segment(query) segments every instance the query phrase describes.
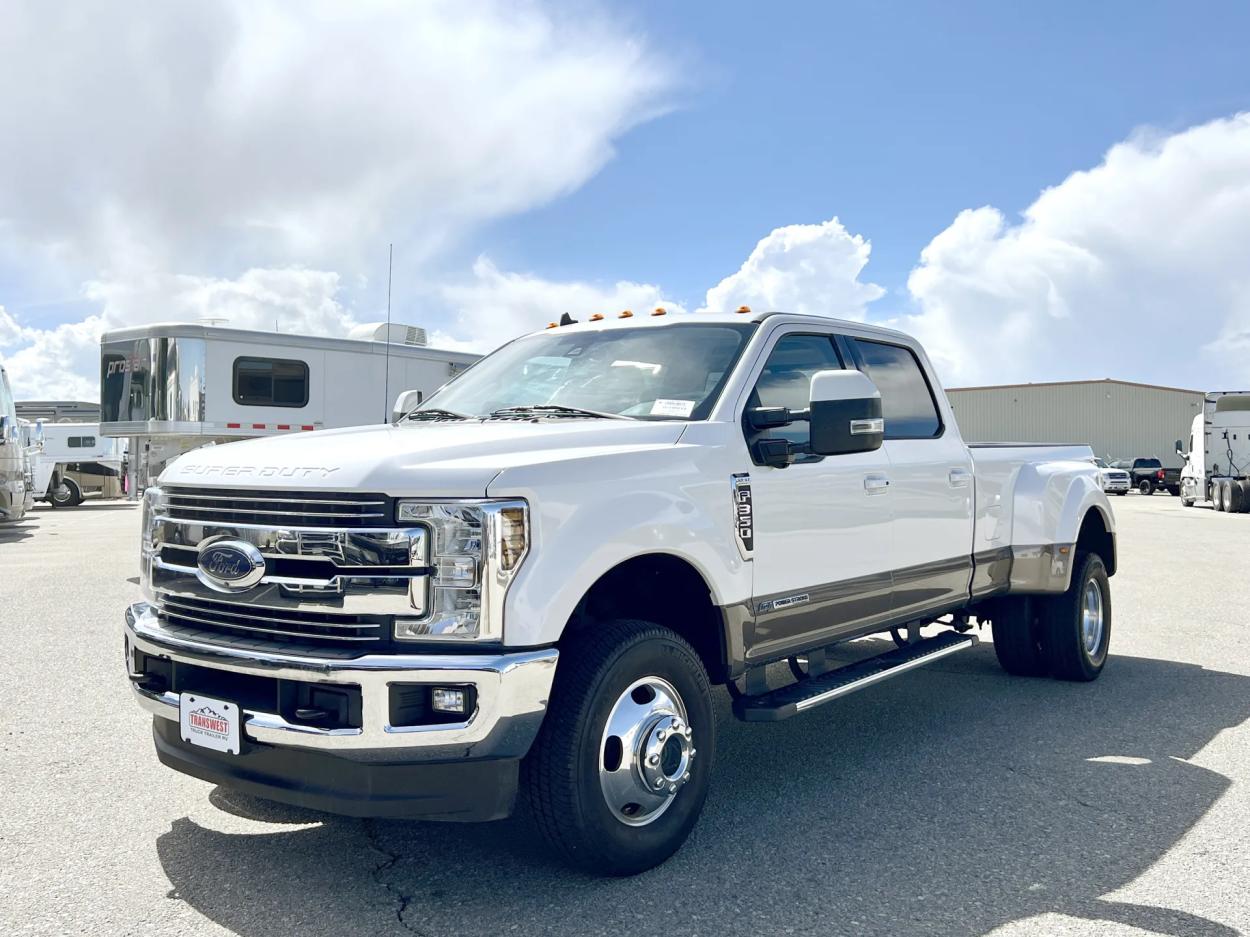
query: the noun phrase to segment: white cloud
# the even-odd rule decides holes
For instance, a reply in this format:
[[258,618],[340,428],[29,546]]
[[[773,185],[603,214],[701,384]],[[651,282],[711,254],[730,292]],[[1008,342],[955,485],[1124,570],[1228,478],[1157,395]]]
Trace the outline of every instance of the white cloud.
[[899,323],[923,339],[948,384],[1076,378],[1117,377],[1206,388],[1250,383],[1250,202],[1250,115],[1242,114],[1169,135],[1142,134],[1112,147],[1098,167],[1075,174],[1041,194],[1014,225],[992,206],[963,212],[925,248],[907,284],[919,310]]
[[453,332],[460,340],[447,333],[434,333],[431,343],[446,347],[463,347],[478,351],[486,351],[517,335],[540,328],[567,311],[574,319],[583,320],[594,314],[613,315],[628,309],[638,315],[648,314],[659,305],[676,314],[686,311],[679,303],[665,298],[659,286],[622,281],[611,284],[597,284],[574,281],[552,281],[530,274],[500,271],[488,258],[482,257],[475,262],[471,281],[446,285],[442,291],[443,300],[456,311]]
[[99,343],[102,320],[97,316],[91,316],[82,321],[63,324],[49,330],[24,330],[22,337],[23,345],[14,353],[5,353],[4,361],[16,399],[61,399],[93,401],[98,399]]
[[859,320],[866,318],[868,304],[885,294],[881,287],[858,279],[869,259],[871,244],[859,235],[851,235],[836,217],[822,224],[797,224],[775,229],[759,242],[739,270],[708,291],[704,308],[726,312],[745,304],[755,310],[777,310]]
[[6,310],[4,306],[0,305],[0,347],[9,344],[14,344],[24,339],[26,332]]
[[[340,305],[336,275],[355,285],[361,272],[377,272],[389,241],[403,260],[406,284],[423,281],[423,266],[484,222],[530,209],[578,188],[610,158],[619,135],[662,111],[675,74],[642,37],[592,3],[559,15],[542,2],[362,0],[357,2],[246,0],[194,5],[145,0],[120,8],[92,4],[57,8],[36,0],[7,4],[0,39],[0,107],[9,125],[27,132],[0,135],[0,262],[25,276],[20,293],[64,295],[67,280],[102,308],[72,329],[32,329],[8,290],[14,324],[0,323],[0,349],[20,373],[19,395],[59,386],[19,365],[36,345],[56,355],[58,339],[87,330],[224,311],[235,325],[271,323],[274,311],[315,331],[336,331],[354,316]],[[363,304],[372,319],[382,300],[377,276]],[[85,385],[78,380],[60,386],[80,394]]]

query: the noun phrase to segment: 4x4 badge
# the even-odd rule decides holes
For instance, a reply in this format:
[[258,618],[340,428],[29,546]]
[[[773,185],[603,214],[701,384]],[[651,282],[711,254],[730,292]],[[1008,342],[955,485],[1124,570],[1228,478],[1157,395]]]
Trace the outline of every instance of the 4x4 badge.
[[731,476],[731,489],[734,514],[734,521],[740,548],[744,558],[749,558],[753,550],[754,537],[753,530],[753,511],[751,487],[749,473],[739,473]]

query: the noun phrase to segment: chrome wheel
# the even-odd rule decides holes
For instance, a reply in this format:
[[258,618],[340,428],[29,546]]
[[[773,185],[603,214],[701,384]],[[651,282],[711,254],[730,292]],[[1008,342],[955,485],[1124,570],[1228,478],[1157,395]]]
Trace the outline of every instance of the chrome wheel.
[[643,826],[655,820],[669,808],[679,791],[691,778],[691,761],[696,756],[685,705],[673,685],[657,676],[648,676],[634,682],[619,696],[608,717],[601,740],[599,756],[599,780],[605,801],[616,819],[630,826]]
[[1103,598],[1101,589],[1097,582],[1091,580],[1086,583],[1083,596],[1081,618],[1082,640],[1086,654],[1092,659],[1096,657],[1102,641],[1104,630]]

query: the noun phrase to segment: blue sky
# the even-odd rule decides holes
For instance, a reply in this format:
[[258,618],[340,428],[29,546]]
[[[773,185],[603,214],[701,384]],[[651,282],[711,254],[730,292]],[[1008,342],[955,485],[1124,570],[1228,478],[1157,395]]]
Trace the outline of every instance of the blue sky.
[[894,306],[921,249],[964,208],[995,205],[1010,215],[1026,208],[1044,188],[1097,163],[1106,150],[1141,126],[1177,130],[1250,107],[1250,5],[1242,3],[928,3],[910,2],[761,4],[736,1],[714,4],[648,3],[637,8],[634,17],[660,47],[673,49],[685,84],[671,113],[633,130],[617,144],[617,157],[580,190],[548,206],[496,224],[466,249],[487,252],[505,267],[537,270],[553,278],[627,279],[658,283],[692,306],[773,227],[836,217],[872,241],[872,259],[865,275],[891,292],[878,306]]
[[[0,135],[0,351],[20,396],[94,397],[100,332],[146,322],[224,317],[233,326],[335,335],[384,314],[386,244],[395,242],[395,318],[427,326],[440,343],[483,350],[556,316],[662,303],[686,309],[744,303],[892,323],[920,336],[949,384],[1102,377],[1204,386],[1250,386],[1250,4],[1080,3],[621,3],[610,0],[360,1],[350,4],[239,0],[193,6],[134,0],[124,13],[84,5],[68,18],[41,0],[13,0],[8,30],[0,32],[0,106],[11,131]],[[1179,349],[1162,338],[1186,322]]]

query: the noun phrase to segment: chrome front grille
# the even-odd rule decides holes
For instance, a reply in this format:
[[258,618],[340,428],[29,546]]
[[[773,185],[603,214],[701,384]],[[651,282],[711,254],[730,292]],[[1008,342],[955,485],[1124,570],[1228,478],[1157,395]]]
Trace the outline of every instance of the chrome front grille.
[[285,644],[296,638],[300,644],[340,646],[349,645],[364,648],[390,644],[390,620],[388,616],[317,612],[251,605],[194,597],[165,595],[158,596],[159,616],[170,624],[218,634],[274,640]]
[[279,527],[375,528],[392,526],[393,500],[381,494],[373,494],[309,491],[237,490],[214,488],[170,487],[165,489],[168,517],[175,519],[207,524],[240,525],[263,525]]

